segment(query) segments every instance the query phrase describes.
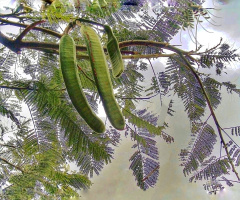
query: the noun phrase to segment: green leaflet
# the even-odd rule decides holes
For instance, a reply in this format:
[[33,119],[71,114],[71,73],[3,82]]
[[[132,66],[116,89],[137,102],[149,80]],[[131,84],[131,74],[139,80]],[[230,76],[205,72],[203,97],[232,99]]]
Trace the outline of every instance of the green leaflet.
[[137,116],[132,113],[131,112],[129,109],[125,108],[123,108],[123,115],[124,115],[126,119],[128,119],[129,122],[136,125],[137,127],[142,128],[146,128],[149,132],[150,133],[156,135],[161,135],[162,133],[162,129],[165,128],[161,126],[157,126],[157,127],[153,125],[147,121],[144,120]]
[[104,0],[98,0],[99,4],[101,8],[106,8],[107,6],[107,2]]
[[103,16],[103,13],[100,5],[98,0],[93,0],[92,4],[90,8],[91,9],[89,10],[95,14],[102,16]]
[[113,91],[113,87],[111,82],[110,75],[104,51],[98,36],[94,30],[90,27],[88,26],[82,25],[80,30],[82,35],[83,35],[85,40],[89,56],[92,69],[97,88],[104,107],[106,113],[113,127],[119,130],[123,130],[125,125],[125,122],[123,116],[119,107],[115,99],[115,97]]
[[108,36],[108,41],[107,46],[108,54],[109,54],[112,65],[113,75],[115,77],[119,77],[122,73],[124,70],[124,66],[121,53],[120,51],[118,42],[112,31],[112,29],[107,25],[105,25],[104,28]]
[[93,130],[99,133],[101,133],[105,131],[105,126],[104,124],[95,114],[88,103],[81,86],[81,82],[78,73],[78,71],[76,63],[76,49],[74,40],[68,35],[63,35],[60,41],[59,49],[60,59],[61,68],[65,84],[70,98],[74,106],[80,115]]

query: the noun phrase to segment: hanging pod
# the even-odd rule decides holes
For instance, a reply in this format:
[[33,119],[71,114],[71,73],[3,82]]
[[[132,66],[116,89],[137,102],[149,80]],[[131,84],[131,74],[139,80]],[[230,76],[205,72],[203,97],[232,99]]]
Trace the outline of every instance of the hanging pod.
[[118,42],[112,31],[112,30],[109,26],[105,25],[104,28],[108,36],[107,49],[110,59],[110,60],[112,64],[113,76],[115,77],[119,77],[122,73],[124,70],[124,66],[121,53],[120,50]]
[[75,43],[71,36],[67,35],[63,35],[61,38],[59,48],[60,62],[62,73],[68,94],[75,108],[80,115],[86,122],[95,132],[102,133],[105,131],[105,126],[101,119],[96,116],[89,104],[82,89],[81,82],[78,74],[78,70],[76,62],[76,48]]
[[113,87],[111,82],[110,75],[105,55],[104,51],[99,38],[97,34],[92,28],[88,26],[82,25],[80,30],[85,40],[88,52],[93,73],[97,88],[104,107],[104,108],[109,120],[114,128],[118,129],[119,130],[123,130],[125,125],[125,122],[121,111],[115,99],[115,97],[113,91]]

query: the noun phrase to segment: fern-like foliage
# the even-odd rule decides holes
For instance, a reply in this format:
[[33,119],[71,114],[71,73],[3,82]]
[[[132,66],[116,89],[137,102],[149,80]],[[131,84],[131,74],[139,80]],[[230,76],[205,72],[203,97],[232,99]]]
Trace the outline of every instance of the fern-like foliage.
[[[97,134],[91,131],[87,125],[76,112],[67,94],[58,63],[57,49],[46,50],[37,46],[27,50],[22,50],[18,56],[5,48],[1,49],[0,56],[0,114],[9,117],[15,123],[10,130],[1,124],[1,140],[7,133],[9,141],[4,141],[0,146],[1,160],[0,177],[3,184],[11,184],[3,190],[3,199],[49,199],[69,199],[77,195],[75,190],[88,188],[90,184],[87,175],[92,177],[94,173],[98,175],[105,164],[109,163],[113,157],[113,150],[112,145],[117,146],[120,140],[121,133],[109,126],[104,134]],[[130,167],[139,187],[144,190],[156,184],[160,169],[158,150],[156,146],[155,135],[161,136],[168,144],[175,140],[163,130],[167,125],[157,126],[157,117],[145,110],[137,110],[136,103],[145,98],[141,98],[143,92],[148,92],[148,99],[157,95],[165,97],[176,94],[182,101],[190,121],[192,130],[192,140],[188,147],[180,152],[184,175],[191,175],[190,182],[198,180],[206,179],[205,188],[215,191],[217,187],[223,188],[218,182],[220,177],[230,186],[231,181],[222,176],[230,172],[230,164],[240,166],[240,147],[230,139],[225,148],[229,149],[228,156],[211,157],[216,139],[213,127],[208,124],[208,120],[202,122],[207,105],[211,112],[211,118],[221,101],[221,86],[226,87],[228,92],[240,94],[240,90],[233,84],[229,82],[219,82],[204,73],[200,73],[201,68],[208,68],[215,67],[217,76],[221,74],[229,63],[239,58],[235,49],[231,49],[228,44],[220,44],[215,47],[199,53],[200,48],[190,52],[181,51],[185,59],[172,53],[167,62],[165,71],[156,74],[152,81],[151,88],[143,88],[144,73],[148,67],[146,63],[137,59],[126,62],[125,70],[120,78],[116,79],[111,75],[115,94],[126,120],[125,136],[129,135],[135,143],[132,148],[137,149],[130,159]],[[32,23],[44,18],[48,21],[38,26],[45,28],[45,33],[33,29],[24,37],[25,41],[57,44],[60,37],[46,34],[46,29],[62,34],[60,29],[76,18],[83,18],[110,25],[118,41],[137,40],[169,42],[180,30],[193,29],[197,23],[201,23],[200,17],[209,20],[208,10],[202,7],[203,0],[153,1],[142,0],[138,1],[133,0],[75,1],[75,7],[68,5],[66,1],[56,1],[41,11],[28,11],[15,18],[23,24]],[[93,110],[97,113],[99,96],[95,85],[91,67],[85,51],[77,53],[77,63],[80,77],[84,91]],[[151,47],[147,46],[131,46],[120,49],[131,54],[163,54],[164,50],[158,47]],[[16,101],[10,104],[11,98],[17,98],[21,103],[25,103],[29,110],[31,120],[24,123],[20,120],[22,116],[16,111]],[[222,129],[214,117],[218,132],[231,131],[232,135],[239,135],[239,126]],[[84,45],[78,29],[73,29],[69,33],[74,39],[77,45]],[[106,36],[101,27],[93,25],[101,37],[102,45],[106,45]],[[79,168],[79,173],[71,173],[66,162],[74,162]],[[174,101],[170,100],[167,113],[172,116],[174,112]],[[25,0],[24,3],[31,6],[33,1]],[[12,39],[17,38],[16,34],[8,34]],[[185,65],[187,60],[192,68]]]
[[236,61],[236,59],[238,56],[236,53],[236,49],[232,49],[227,43],[224,43],[220,45],[219,44],[218,48],[212,48],[208,50],[207,50],[203,53],[201,53],[200,58],[200,62],[202,66],[206,68],[215,67],[217,76],[218,75],[221,75],[223,69],[224,70],[226,68],[226,64],[228,64],[233,61]]
[[48,84],[43,82],[29,82],[29,84],[15,83],[19,86],[23,86],[28,87],[32,84],[31,88],[21,91],[22,96],[23,96],[25,101],[29,106],[33,106],[37,109],[41,116],[49,116],[51,120],[60,125],[62,130],[64,130],[65,134],[69,139],[69,144],[74,146],[73,150],[78,152],[80,151],[87,152],[93,155],[94,158],[98,160],[104,159],[107,163],[110,157],[109,157],[108,153],[104,150],[105,148],[103,144],[99,144],[91,140],[90,136],[82,130],[80,124],[85,124],[82,119],[78,119],[77,115],[72,106],[68,104],[69,103],[60,99],[63,94],[61,90],[52,90],[47,87]]
[[[45,119],[39,120],[39,117],[37,123],[35,123],[34,130],[29,129],[29,121],[21,123],[21,128],[15,131],[10,142],[7,142],[1,150],[1,169],[8,165],[7,170],[0,172],[2,176],[1,183],[4,184],[10,184],[9,186],[4,188],[1,197],[4,199],[19,199],[32,198],[36,195],[43,198],[47,197],[52,198],[58,197],[59,198],[70,198],[70,196],[78,196],[75,189],[84,189],[90,187],[90,182],[86,176],[82,174],[78,174],[70,172],[69,169],[65,168],[65,163],[58,138],[52,123]],[[42,135],[37,135],[39,131]],[[32,121],[36,122],[33,117]],[[64,194],[61,190],[65,190]]]
[[141,71],[145,71],[146,69],[145,67],[137,64],[139,62],[136,60],[134,60],[127,63],[127,66],[125,66],[125,69],[121,77],[118,79],[112,80],[114,81],[114,85],[118,86],[118,91],[116,94],[119,100],[125,100],[125,104],[127,103],[129,107],[133,108],[135,107],[134,102],[136,102],[138,97],[140,97],[143,91],[144,91],[144,87],[138,84],[138,82],[142,82],[144,79],[144,77]]
[[[159,163],[157,162],[158,158],[158,150],[155,145],[156,145],[156,142],[152,139],[148,137],[144,136],[142,136],[145,141],[145,146],[141,145],[143,144],[138,143],[131,148],[138,148],[129,160],[131,164],[129,168],[133,171],[133,175],[134,175],[137,182],[137,184],[141,189],[145,190],[149,188],[149,187],[153,187],[156,184],[158,175],[159,175]],[[141,136],[140,132],[136,133]]]
[[200,180],[204,179],[207,180],[211,178],[214,179],[218,177],[223,175],[224,174],[228,174],[230,169],[230,167],[229,162],[227,158],[224,158],[220,159],[216,159],[212,162],[210,163],[204,168],[196,172],[189,180],[191,183],[194,180]]
[[[152,187],[156,184],[159,174],[159,170],[160,166],[158,161],[159,157],[158,154],[158,150],[156,146],[156,142],[154,139],[155,135],[158,135],[158,133],[154,133],[150,131],[155,131],[159,132],[162,128],[155,126],[157,122],[157,117],[151,114],[152,113],[147,113],[147,109],[139,110],[135,115],[131,114],[130,116],[133,117],[127,120],[133,125],[127,125],[127,130],[126,128],[125,135],[130,134],[131,138],[137,143],[132,146],[132,148],[136,148],[136,150],[129,160],[131,162],[130,167],[136,180],[139,187],[144,190],[149,189],[147,188]],[[134,122],[132,118],[143,118],[140,120],[136,120],[146,124],[145,126]],[[167,142],[172,142],[172,139],[168,140],[165,133],[163,137]],[[127,116],[131,113],[128,112]],[[123,111],[124,114],[127,111]],[[146,122],[149,123],[147,126]]]
[[43,19],[47,19],[50,23],[59,22],[57,21],[62,20],[68,22],[70,21],[70,20],[73,16],[67,12],[67,2],[65,1],[61,1],[57,0],[57,1],[53,3],[45,8],[44,9],[44,10],[41,14]]
[[[229,149],[229,157],[230,155],[233,162],[236,165],[234,166],[239,166],[240,164],[240,146],[231,138],[234,136],[239,136],[240,127],[238,126],[234,126],[236,127],[224,128],[223,131],[229,138],[230,139],[228,143],[226,144]],[[231,132],[231,137],[230,135]]]
[[20,126],[20,123],[17,117],[15,116],[18,114],[14,114],[10,109],[7,108],[10,106],[5,104],[7,103],[0,98],[0,114],[3,116],[5,116],[9,118],[18,126]]
[[210,156],[213,150],[214,146],[216,142],[216,137],[215,133],[213,129],[209,124],[203,123],[194,123],[192,126],[192,130],[194,135],[196,138],[193,143],[189,145],[188,149],[185,149],[181,151],[180,155],[183,162],[181,165],[185,167],[184,168],[183,170],[184,174],[189,174],[198,169],[198,168],[208,156]]
[[13,74],[11,72],[12,66],[15,64],[16,60],[16,53],[15,55],[12,51],[8,50],[3,50],[5,49],[1,50],[0,57],[0,67],[1,65],[0,72],[0,80],[4,79],[5,80],[12,80],[13,78]]
[[173,85],[174,91],[183,101],[186,110],[189,117],[191,121],[195,121],[200,119],[204,114],[205,109],[206,107],[206,103],[205,98],[203,94],[202,89],[197,80],[191,72],[183,66],[182,65],[181,59],[178,57],[174,57],[169,59],[168,60],[166,69],[166,73],[170,76],[171,85]]
[[150,133],[156,135],[161,135],[161,129],[162,131],[163,127],[157,127],[147,121],[144,120],[135,115],[129,110],[127,108],[123,108],[123,114],[128,121],[133,124],[140,128],[146,128],[149,132]]
[[238,94],[239,96],[240,94],[240,89],[236,88],[236,85],[231,83],[232,82],[222,82],[222,85],[226,87],[227,91],[230,93],[234,92]]
[[152,80],[151,87],[150,87],[145,91],[150,93],[147,94],[150,95],[154,94],[152,93],[159,94],[162,96],[165,96],[169,91],[170,83],[170,79],[169,75],[168,75],[164,72],[160,72],[155,76],[157,77],[152,77]]
[[206,77],[203,81],[204,88],[207,94],[210,101],[211,105],[215,110],[221,102],[221,92],[220,94],[221,83],[220,83],[214,79],[210,78],[211,77]]

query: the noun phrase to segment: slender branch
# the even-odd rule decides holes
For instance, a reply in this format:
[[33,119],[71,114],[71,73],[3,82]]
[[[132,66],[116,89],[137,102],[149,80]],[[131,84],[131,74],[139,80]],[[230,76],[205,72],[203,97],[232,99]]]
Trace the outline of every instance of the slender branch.
[[0,85],[0,88],[8,89],[21,90],[34,90],[34,89],[27,87],[18,87],[8,86]]
[[158,95],[158,93],[149,97],[138,97],[140,98],[134,97],[136,98],[127,97],[115,96],[116,98],[123,99],[128,99],[141,100],[148,100]]
[[169,44],[164,42],[158,42],[146,40],[129,40],[131,41],[127,41],[119,42],[119,48],[123,48],[131,46],[150,46],[162,48],[169,46]]
[[[170,45],[169,43],[162,42],[158,42],[146,40],[133,40],[129,41],[124,41],[119,43],[119,48],[123,48],[131,46],[147,46],[158,47],[164,49],[169,50],[178,54],[180,53],[187,56],[192,60],[196,60],[190,55],[199,55],[195,53],[197,52],[189,51],[191,52],[185,51],[183,50],[178,48],[174,45]],[[142,58],[149,58],[166,57],[172,56],[175,54],[152,54],[148,55],[142,55],[141,59]],[[165,55],[167,56],[164,56]],[[139,57],[140,59],[140,56]]]
[[[28,87],[20,87],[8,86],[0,85],[0,88],[8,89],[19,90],[27,90],[32,91],[36,91],[39,90],[35,88],[35,89]],[[49,89],[51,92],[51,90],[54,91],[62,91],[67,89],[65,88],[61,89]]]
[[143,54],[131,55],[123,55],[122,58],[125,59],[141,59],[145,58],[147,59],[154,58],[165,57],[169,57],[177,54],[164,54],[160,53],[158,54],[145,54],[141,55]]
[[[42,196],[47,199],[50,200],[53,198],[51,197],[50,197],[46,194],[45,194],[42,192],[36,189],[33,189],[34,192],[41,196]],[[32,189],[32,188],[31,187],[31,189]]]
[[221,127],[222,130],[228,137],[239,149],[240,147],[232,138],[233,137],[230,137],[228,133],[223,129]]
[[[240,181],[229,180],[229,178],[227,181],[238,183],[240,183]],[[221,180],[223,179],[217,181],[222,181],[226,182],[226,180]]]
[[17,43],[21,42],[21,41],[26,34],[32,29],[39,24],[43,23],[44,22],[46,21],[42,20],[40,21],[38,21],[31,24],[27,26],[23,32],[15,39],[16,44]]
[[[24,41],[16,42],[16,41],[9,38],[2,33],[0,31],[0,43],[1,43],[8,48],[15,52],[19,52],[21,48],[26,48],[33,49],[45,52],[49,52],[53,53],[58,54],[59,46],[59,44],[42,42]],[[123,59],[128,59],[147,58],[167,57],[168,57],[171,56],[167,54],[166,56],[163,54],[157,54],[141,55],[137,53],[139,52],[130,51],[126,50],[122,50],[121,53],[124,54],[135,54],[135,56],[133,57],[123,56]],[[77,51],[87,51],[87,50],[86,46],[82,45],[77,45],[76,48]],[[107,52],[107,50],[108,49],[104,48],[104,51]]]
[[220,158],[222,155],[222,142],[220,142]]
[[215,46],[209,49],[204,52],[199,52],[199,54],[205,54],[212,51],[217,48],[217,47],[221,45],[223,38],[220,38],[220,39],[219,43]]
[[12,148],[17,148],[17,146],[5,144],[0,143],[0,146]]
[[[54,36],[58,38],[61,38],[62,36],[62,34],[56,32],[45,28],[38,27],[34,27],[33,30],[37,30],[50,35]],[[19,27],[23,27],[25,28],[30,25],[28,25],[21,23],[16,22],[4,19],[0,17],[0,22],[5,23],[7,25],[11,25]],[[5,24],[0,24],[0,25],[4,25]]]
[[[131,40],[133,41],[128,41],[120,42],[118,47],[122,48],[130,46],[140,45],[145,46],[152,46],[166,49],[171,50],[171,51],[175,49],[180,50],[185,56],[185,54],[189,56],[192,55],[198,55],[203,53],[205,52],[198,53],[191,51],[193,52],[187,52],[180,49],[174,48],[173,49],[174,46],[167,44],[169,43],[151,41],[141,40]],[[52,49],[59,50],[58,45],[54,45],[50,43],[46,43],[46,45],[40,43],[36,43],[26,42],[31,44],[22,44],[21,48],[27,48],[36,49],[42,51],[47,51],[47,49],[49,49],[54,50]],[[141,55],[136,52],[123,50],[125,51],[120,51],[124,54],[132,54],[135,56],[123,56],[123,59],[132,59],[149,58],[168,57],[171,55],[165,54],[153,54]],[[39,27],[34,27],[33,30],[37,30],[59,38],[61,38],[62,34],[56,32],[51,30]],[[0,22],[4,23],[7,25],[12,25],[20,27],[25,27],[25,29],[28,25],[0,18]],[[80,51],[86,51],[86,47],[84,48],[83,46],[81,47],[78,46],[77,50]],[[220,45],[222,40],[221,40],[219,44],[212,48],[207,51],[210,51]],[[81,21],[85,21],[88,22],[88,20],[81,19]],[[99,23],[95,23],[96,25],[100,25]],[[9,45],[7,46],[10,50]],[[1,43],[1,39],[0,37],[0,41]],[[7,45],[2,44],[5,46]],[[191,59],[193,59],[192,56]]]
[[238,127],[240,127],[240,126],[236,126],[232,127],[222,128],[223,130],[232,129]]
[[0,161],[2,161],[7,164],[17,169],[23,173],[24,173],[24,170],[18,166],[15,165],[11,163],[7,160],[1,157],[0,156]]
[[91,81],[95,86],[96,84],[95,82],[92,78],[91,80],[91,76],[90,78],[83,69],[78,65],[77,64],[78,69],[83,73],[85,77]]
[[79,18],[74,21],[76,21],[89,23],[95,25],[101,26],[104,27],[104,25],[100,23],[90,20],[81,18]]
[[5,17],[9,18],[7,17],[13,17],[25,14],[27,14],[27,12],[21,12],[17,13],[5,14],[0,14],[1,19],[2,18]]

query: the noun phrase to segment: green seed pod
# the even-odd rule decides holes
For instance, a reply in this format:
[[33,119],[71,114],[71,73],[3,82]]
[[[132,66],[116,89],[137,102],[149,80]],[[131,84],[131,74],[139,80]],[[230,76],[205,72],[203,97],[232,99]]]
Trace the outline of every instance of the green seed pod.
[[85,40],[90,60],[91,66],[93,71],[95,82],[106,113],[113,127],[119,130],[123,130],[125,125],[125,122],[121,111],[115,99],[109,71],[105,55],[99,38],[95,31],[90,27],[88,26],[82,25],[80,30],[82,35],[83,35]]
[[59,47],[60,63],[63,76],[64,80],[67,90],[69,96],[73,104],[77,111],[80,115],[86,122],[95,132],[102,133],[105,131],[105,126],[101,119],[97,117],[95,113],[92,110],[88,102],[82,89],[81,82],[79,77],[78,72],[76,61],[76,48],[74,40],[68,35],[63,35],[61,38]]
[[115,77],[119,77],[121,75],[124,70],[124,66],[121,53],[120,51],[118,42],[112,31],[112,30],[109,26],[105,25],[104,28],[108,36],[108,40],[107,47],[108,53],[112,64],[113,76]]

